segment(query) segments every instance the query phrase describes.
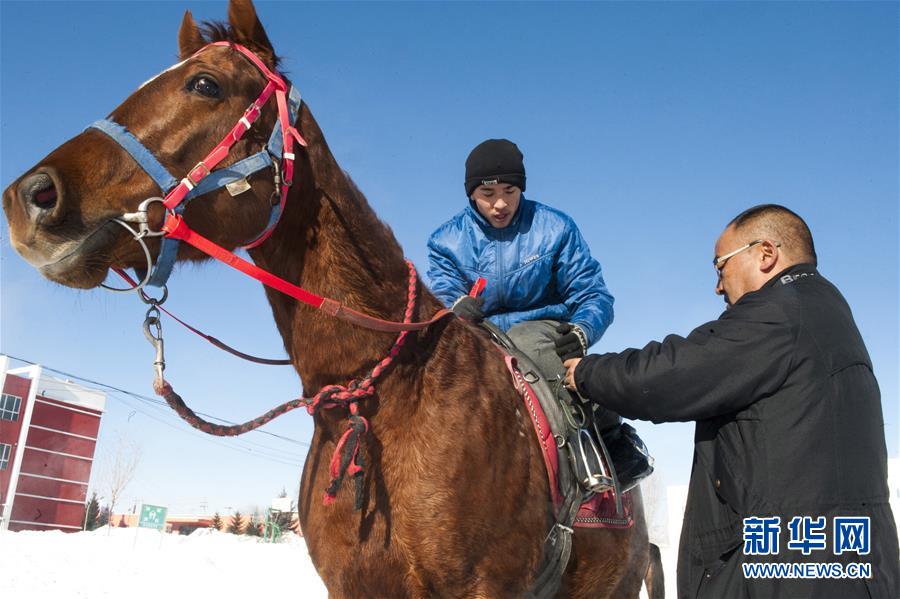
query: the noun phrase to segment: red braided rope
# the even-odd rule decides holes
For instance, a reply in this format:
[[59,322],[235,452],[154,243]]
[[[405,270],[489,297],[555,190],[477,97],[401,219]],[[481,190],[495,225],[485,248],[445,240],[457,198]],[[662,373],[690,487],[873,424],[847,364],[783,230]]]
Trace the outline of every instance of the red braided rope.
[[[237,425],[219,425],[203,419],[189,408],[167,381],[156,381],[154,389],[180,417],[193,427],[205,433],[217,436],[237,436],[256,429],[277,417],[300,407],[305,407],[312,416],[320,409],[330,409],[336,407],[346,407],[350,413],[347,430],[338,443],[331,461],[330,472],[332,479],[325,495],[325,503],[330,504],[335,498],[345,474],[350,474],[357,483],[356,505],[359,510],[361,499],[360,491],[364,470],[360,450],[364,435],[369,427],[367,420],[358,414],[358,402],[365,398],[375,396],[375,383],[384,373],[399,353],[410,332],[405,330],[399,334],[388,354],[363,379],[355,379],[346,385],[327,385],[312,397],[303,397],[285,402],[256,418]],[[408,297],[403,323],[410,323],[416,303],[417,272],[413,264],[407,260],[409,272]]]

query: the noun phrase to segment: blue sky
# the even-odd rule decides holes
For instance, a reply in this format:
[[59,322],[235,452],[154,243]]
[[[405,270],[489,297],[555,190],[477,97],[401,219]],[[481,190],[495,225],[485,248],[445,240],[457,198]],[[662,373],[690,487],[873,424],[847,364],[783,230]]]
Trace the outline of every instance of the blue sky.
[[[898,454],[898,214],[898,4],[890,3],[325,3],[259,2],[256,7],[290,79],[301,89],[335,154],[423,273],[426,269],[425,242],[430,232],[464,205],[463,164],[469,149],[487,137],[510,137],[525,152],[529,196],[575,216],[616,298],[616,321],[593,351],[638,347],[672,332],[684,334],[722,311],[710,262],[716,238],[729,219],[745,208],[765,201],[785,204],[806,218],[815,238],[822,272],[844,291],[869,349],[882,390],[889,455]],[[178,27],[186,7],[199,19],[225,19],[226,2],[3,2],[0,56],[0,181],[5,186],[59,144],[109,112],[144,80],[176,61]],[[101,449],[123,434],[144,446],[144,463],[125,500],[170,505],[170,512],[265,505],[284,487],[294,495],[312,426],[308,416],[293,411],[265,428],[294,441],[253,433],[239,440],[212,439],[194,432],[163,407],[111,393],[101,433]],[[152,354],[140,328],[145,308],[133,297],[72,290],[45,281],[10,249],[5,225],[0,246],[0,351],[151,397]],[[214,349],[166,320],[167,377],[194,408],[235,421],[244,421],[300,393],[298,376],[289,368],[247,365]],[[260,286],[217,264],[176,270],[167,307],[243,351],[281,358],[282,347]],[[638,424],[665,484],[687,484],[691,464],[693,424]]]

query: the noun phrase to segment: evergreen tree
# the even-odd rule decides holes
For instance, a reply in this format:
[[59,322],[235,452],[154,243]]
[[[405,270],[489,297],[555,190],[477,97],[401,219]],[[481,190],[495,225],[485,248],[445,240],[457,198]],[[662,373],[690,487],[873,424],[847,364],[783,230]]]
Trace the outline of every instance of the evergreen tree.
[[244,530],[243,534],[249,536],[254,536],[258,537],[262,535],[260,528],[258,520],[256,516],[251,516],[247,525]]
[[99,525],[98,521],[100,513],[99,503],[96,492],[93,492],[92,496],[85,506],[84,530],[91,531],[96,529]]
[[108,506],[105,506],[100,510],[97,522],[97,526],[99,527],[107,525],[109,523],[110,515],[110,510]]
[[215,530],[222,530],[223,522],[218,512],[215,512],[211,525]]
[[242,527],[242,520],[243,518],[239,510],[231,517],[227,531],[229,533],[236,534],[240,534]]

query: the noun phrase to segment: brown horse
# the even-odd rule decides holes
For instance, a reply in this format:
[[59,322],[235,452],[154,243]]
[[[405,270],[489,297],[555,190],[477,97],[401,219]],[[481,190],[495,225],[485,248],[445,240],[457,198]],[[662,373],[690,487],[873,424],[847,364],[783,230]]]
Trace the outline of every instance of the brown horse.
[[[363,453],[367,466],[360,511],[355,510],[353,487],[345,484],[332,505],[322,505],[322,491],[330,484],[329,461],[346,427],[346,410],[325,410],[315,414],[315,431],[303,474],[299,507],[301,523],[315,567],[333,597],[516,597],[528,594],[552,520],[550,497],[541,450],[500,355],[480,333],[458,319],[446,319],[412,335],[378,385],[377,397],[360,403],[360,413],[371,423]],[[146,263],[139,247],[114,218],[135,210],[143,199],[160,194],[159,188],[122,148],[100,131],[89,129],[60,146],[6,189],[2,198],[14,248],[46,277],[67,286],[89,289],[101,284],[111,267],[142,267]],[[309,146],[296,150],[296,172],[283,216],[269,239],[249,252],[256,266],[371,316],[396,321],[403,319],[409,274],[399,244],[336,162],[305,102],[296,124]],[[265,84],[259,70],[230,46],[214,46],[194,55],[210,41],[231,41],[251,49],[272,70],[278,60],[249,0],[231,0],[228,25],[199,27],[186,12],[178,37],[182,62],[144,85],[114,110],[111,117],[138,138],[171,173],[185,174],[222,139]],[[279,292],[265,288],[286,349],[307,390],[344,382],[370,370],[390,349],[395,337],[331,318]],[[639,492],[635,490],[635,525],[628,529],[579,529],[558,595],[573,597],[635,597],[648,570],[650,552]],[[184,220],[196,231],[231,249],[265,230],[275,189],[271,168],[249,178],[253,188],[234,197],[222,188],[188,205]],[[258,151],[278,117],[270,101],[249,133],[234,145],[233,156],[242,157]],[[420,282],[413,320],[427,320],[443,307]],[[178,260],[204,260],[206,255],[182,245]],[[164,215],[158,203],[149,211],[152,228],[159,229]],[[158,239],[149,239],[150,249],[159,250]]]

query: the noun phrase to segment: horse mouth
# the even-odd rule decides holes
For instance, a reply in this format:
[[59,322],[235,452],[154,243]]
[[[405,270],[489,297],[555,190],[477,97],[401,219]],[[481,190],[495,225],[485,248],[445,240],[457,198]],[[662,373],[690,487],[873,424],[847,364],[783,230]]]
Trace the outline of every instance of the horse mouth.
[[121,237],[121,227],[113,220],[108,220],[80,239],[71,241],[57,248],[47,260],[40,264],[34,264],[42,275],[55,282],[71,287],[86,289],[98,286],[104,279],[112,261],[112,248],[117,239]]

